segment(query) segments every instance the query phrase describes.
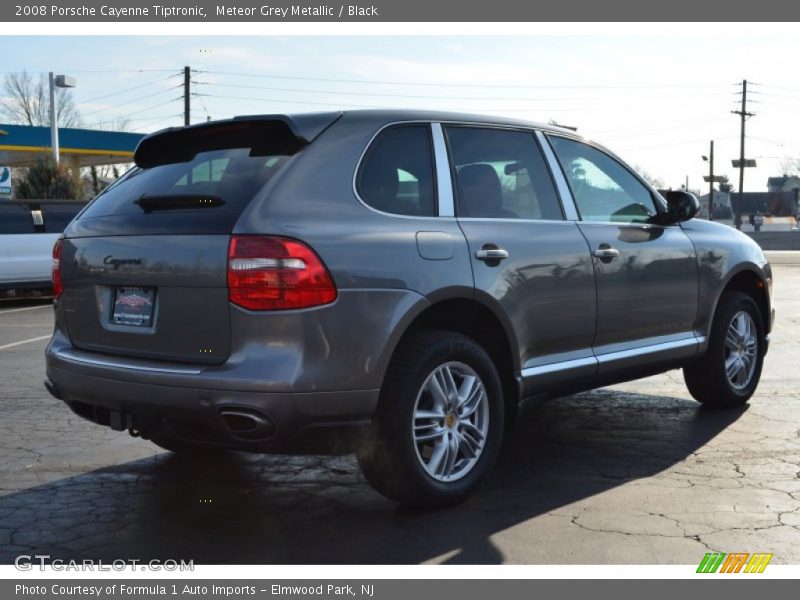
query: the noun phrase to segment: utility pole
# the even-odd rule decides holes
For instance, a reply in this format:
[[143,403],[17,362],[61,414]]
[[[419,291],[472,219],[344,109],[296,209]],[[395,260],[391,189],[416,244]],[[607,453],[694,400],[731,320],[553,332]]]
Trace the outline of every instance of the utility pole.
[[185,66],[184,69],[184,125],[186,126],[190,125],[190,104],[191,82],[191,70],[189,66]]
[[709,212],[708,217],[710,221],[713,221],[714,191],[714,141],[710,140],[709,169]]
[[49,97],[50,107],[49,105],[51,136],[51,150],[53,159],[56,165],[59,165],[60,155],[57,118],[57,114],[55,94],[55,78],[53,72],[49,72]]
[[739,187],[737,195],[738,199],[736,206],[735,225],[737,229],[741,229],[742,217],[741,211],[743,203],[743,189],[745,161],[745,124],[747,117],[755,116],[755,113],[749,113],[746,108],[747,96],[747,80],[742,80],[742,95],[741,110],[737,111],[730,111],[734,114],[740,115],[741,122],[740,137],[739,177]]

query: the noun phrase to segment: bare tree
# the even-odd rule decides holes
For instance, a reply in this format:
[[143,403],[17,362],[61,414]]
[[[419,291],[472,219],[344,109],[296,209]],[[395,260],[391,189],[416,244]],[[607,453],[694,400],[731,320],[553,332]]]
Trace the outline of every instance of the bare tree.
[[[50,122],[49,109],[49,86],[47,76],[41,73],[38,77],[25,71],[7,74],[3,83],[3,97],[0,101],[0,113],[5,121],[15,124],[21,124],[33,126],[49,126]],[[56,88],[56,111],[59,125],[63,127],[75,127],[80,125],[80,116],[69,89]]]
[[[117,179],[132,166],[132,163],[118,163],[120,164],[92,166],[88,170],[88,175],[90,179],[92,196],[96,195],[112,182]],[[128,131],[130,127],[130,121],[124,117],[118,117],[110,120],[99,120],[92,126],[96,129],[121,132]]]
[[656,189],[660,189],[664,188],[664,184],[662,180],[649,174],[645,169],[638,165],[637,164],[634,168],[638,174],[654,188]]
[[788,158],[783,160],[781,164],[781,170],[782,174],[792,176],[800,176],[800,158]]

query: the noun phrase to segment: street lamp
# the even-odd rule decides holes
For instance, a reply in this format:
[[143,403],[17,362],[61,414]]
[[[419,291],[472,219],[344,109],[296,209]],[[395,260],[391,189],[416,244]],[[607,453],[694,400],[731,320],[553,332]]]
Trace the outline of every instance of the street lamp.
[[74,88],[76,85],[76,80],[72,77],[65,75],[55,75],[50,71],[49,76],[50,114],[51,138],[51,144],[53,159],[57,165],[60,159],[57,115],[55,97],[55,88]]

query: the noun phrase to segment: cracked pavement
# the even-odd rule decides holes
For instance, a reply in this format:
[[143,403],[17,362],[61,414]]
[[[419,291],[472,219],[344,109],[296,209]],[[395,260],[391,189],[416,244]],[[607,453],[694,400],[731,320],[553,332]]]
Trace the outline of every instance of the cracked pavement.
[[[706,410],[690,399],[679,371],[549,402],[526,411],[491,476],[474,496],[458,508],[428,513],[407,511],[382,498],[364,482],[353,457],[223,456],[199,462],[179,459],[144,441],[85,422],[47,394],[42,385],[44,339],[0,350],[0,563],[10,563],[17,554],[47,554],[61,559],[182,558],[201,563],[465,563],[698,564],[706,551],[774,552],[773,563],[800,564],[800,372],[794,360],[800,353],[800,265],[775,266],[777,322],[760,387],[747,407],[730,411]],[[49,307],[7,312],[26,305],[0,306],[0,346],[48,334],[53,319]]]

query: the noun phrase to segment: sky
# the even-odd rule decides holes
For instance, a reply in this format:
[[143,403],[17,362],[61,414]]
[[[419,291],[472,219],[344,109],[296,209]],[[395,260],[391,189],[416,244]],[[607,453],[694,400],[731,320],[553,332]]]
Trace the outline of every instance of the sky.
[[150,37],[144,36],[0,36],[1,73],[20,71],[65,73],[78,79],[73,96],[87,127],[127,119],[129,130],[145,132],[182,124],[182,71],[185,64],[192,67],[192,123],[254,113],[292,113],[353,108],[426,108],[508,116],[572,126],[671,188],[681,188],[688,176],[690,190],[708,191],[701,178],[709,171],[701,157],[708,154],[710,140],[715,140],[715,173],[728,176],[738,189],[738,174],[729,161],[739,156],[739,117],[730,111],[740,109],[742,79],[748,79],[748,110],[757,114],[747,121],[747,158],[755,158],[759,167],[745,170],[745,191],[765,191],[767,177],[781,174],[784,161],[800,157],[800,64],[800,37],[784,33],[757,35],[725,34],[725,24],[710,25],[709,35],[609,35],[501,37],[427,36],[259,36]]

